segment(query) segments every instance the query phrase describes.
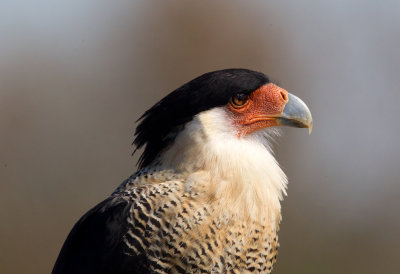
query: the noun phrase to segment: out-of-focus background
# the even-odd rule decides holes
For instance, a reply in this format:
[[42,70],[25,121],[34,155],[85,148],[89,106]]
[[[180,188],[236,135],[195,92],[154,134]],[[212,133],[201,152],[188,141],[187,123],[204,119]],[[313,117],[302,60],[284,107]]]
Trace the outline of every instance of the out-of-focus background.
[[138,1],[74,0],[70,1],[1,1],[0,9],[0,273],[50,273],[63,242],[73,225],[87,210],[106,197],[127,177],[134,172],[137,155],[131,158],[135,120],[159,99],[185,82],[205,72],[224,68],[243,67],[265,72],[284,88],[302,98],[311,109],[314,120],[314,129],[310,137],[306,130],[286,129],[275,150],[279,161],[290,179],[289,194],[283,203],[283,217],[280,234],[281,249],[274,273],[400,273],[400,122],[400,1]]

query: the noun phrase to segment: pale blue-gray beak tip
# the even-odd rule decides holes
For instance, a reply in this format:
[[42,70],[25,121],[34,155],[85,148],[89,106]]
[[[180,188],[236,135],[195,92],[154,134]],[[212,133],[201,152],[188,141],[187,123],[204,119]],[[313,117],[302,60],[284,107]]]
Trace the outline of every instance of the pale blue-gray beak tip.
[[309,128],[309,134],[311,134],[313,123],[311,112],[307,106],[301,99],[294,95],[288,93],[288,100],[285,106],[281,116],[279,117],[279,121],[281,125],[303,128]]

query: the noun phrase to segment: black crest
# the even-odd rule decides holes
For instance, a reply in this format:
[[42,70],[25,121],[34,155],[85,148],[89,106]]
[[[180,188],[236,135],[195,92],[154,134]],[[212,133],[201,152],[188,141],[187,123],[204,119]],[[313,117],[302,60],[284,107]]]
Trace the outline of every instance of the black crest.
[[239,93],[249,94],[261,86],[269,82],[268,77],[262,73],[244,69],[227,69],[207,73],[200,76],[185,84],[172,92],[143,114],[138,121],[140,123],[136,129],[134,143],[137,149],[145,146],[144,151],[139,160],[138,164],[140,168],[148,165],[166,148],[173,142],[179,131],[183,129],[186,123],[192,120],[195,115],[201,112],[209,109],[227,104],[232,95]]

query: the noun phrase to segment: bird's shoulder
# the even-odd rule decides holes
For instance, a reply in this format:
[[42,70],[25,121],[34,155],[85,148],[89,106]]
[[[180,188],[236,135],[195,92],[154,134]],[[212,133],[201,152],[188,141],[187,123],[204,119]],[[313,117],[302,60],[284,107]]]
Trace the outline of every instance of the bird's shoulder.
[[136,268],[136,262],[125,254],[121,240],[127,231],[127,224],[126,217],[129,213],[130,207],[130,202],[116,195],[114,195],[101,202],[85,214],[74,226],[67,238],[62,248],[53,270],[52,274],[69,273],[112,273],[116,268],[121,273],[125,273],[123,269]]
[[[148,227],[143,227],[143,220],[152,221],[151,211],[170,200],[172,207],[175,203],[173,198],[182,192],[182,179],[170,171],[153,172],[149,170],[143,170],[137,172],[126,180],[116,189],[112,195],[88,211],[74,226],[67,238],[62,248],[53,270],[52,274],[67,273],[113,273],[117,269],[121,273],[133,269],[139,271],[147,270],[145,254],[146,243],[142,243],[146,240],[145,230],[149,231]],[[133,235],[136,239],[143,238],[139,245],[129,240]]]

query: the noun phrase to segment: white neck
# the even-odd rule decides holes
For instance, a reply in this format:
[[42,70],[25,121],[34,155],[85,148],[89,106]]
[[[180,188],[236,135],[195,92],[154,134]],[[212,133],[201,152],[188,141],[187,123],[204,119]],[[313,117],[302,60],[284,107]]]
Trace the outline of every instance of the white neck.
[[173,146],[166,151],[160,160],[163,164],[168,162],[168,167],[182,173],[191,174],[188,183],[190,188],[200,185],[206,195],[209,202],[215,202],[224,211],[228,211],[232,214],[268,223],[275,230],[280,220],[280,202],[286,193],[287,178],[281,169],[268,148],[266,136],[271,133],[271,129],[267,129],[262,132],[258,132],[239,138],[230,121],[229,114],[221,107],[201,113],[194,118],[177,137]]

